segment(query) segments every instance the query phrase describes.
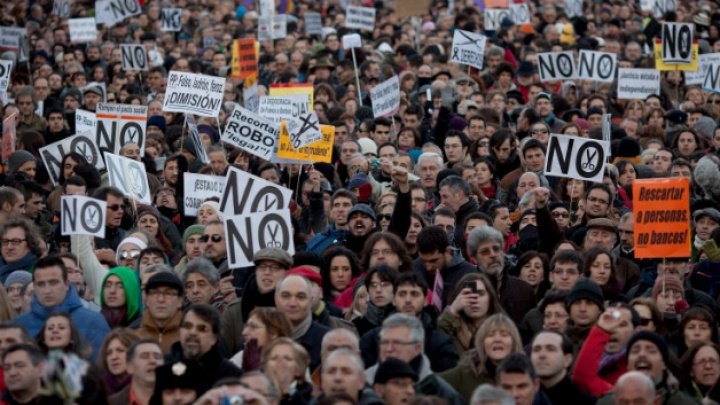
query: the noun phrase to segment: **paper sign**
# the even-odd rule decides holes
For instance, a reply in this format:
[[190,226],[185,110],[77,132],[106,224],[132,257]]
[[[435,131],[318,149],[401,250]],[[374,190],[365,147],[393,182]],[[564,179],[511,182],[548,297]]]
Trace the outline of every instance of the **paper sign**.
[[618,68],[618,99],[643,99],[652,94],[660,94],[660,72],[654,69],[640,69]]
[[705,76],[709,67],[713,64],[720,64],[720,53],[713,53],[709,54],[700,54],[698,57],[698,70],[693,72],[691,71],[685,71],[685,82],[686,86],[697,85],[702,85],[704,81]]
[[276,143],[279,136],[279,126],[248,110],[236,105],[231,115],[228,120],[224,131],[221,138],[224,142],[234,145],[265,160],[270,161],[274,154],[276,147]]
[[99,148],[105,148],[112,153],[119,154],[123,146],[128,143],[133,143],[138,145],[140,149],[141,157],[144,153],[146,136],[147,112],[147,106],[140,106],[124,104],[114,104],[98,103],[96,110],[96,137]]
[[345,27],[349,29],[355,29],[373,31],[375,22],[375,15],[376,11],[374,8],[366,7],[348,6],[346,10],[346,14]]
[[271,18],[270,16],[262,16],[258,18],[258,40],[261,41],[280,39],[287,37],[287,15],[283,14],[272,16],[272,25],[270,24]]
[[617,54],[610,52],[598,52],[596,51],[580,50],[577,74],[577,79],[611,83],[615,80],[615,76],[617,64]]
[[284,209],[288,208],[291,201],[293,191],[287,188],[280,186],[248,173],[233,166],[229,166],[226,178],[226,185],[220,201],[220,211],[227,216],[246,214],[256,212],[261,212]]
[[266,247],[280,248],[291,255],[295,252],[293,239],[294,235],[289,209],[241,215],[229,217],[224,219],[227,250],[228,267],[233,268],[252,266],[254,253]]
[[137,0],[106,0],[96,2],[95,7],[95,12],[96,16],[102,16],[103,23],[109,25],[113,25],[122,21],[129,17],[141,14],[142,9]]
[[373,110],[373,114],[375,118],[391,115],[399,109],[400,101],[400,85],[398,76],[393,76],[393,77],[372,88],[370,93]]
[[322,136],[322,140],[318,141],[297,149],[293,148],[286,125],[282,123],[281,127],[279,143],[277,154],[278,162],[300,162],[331,163],[334,141],[335,127],[330,125],[320,125],[320,129]]
[[671,11],[675,11],[677,7],[676,0],[655,0],[653,6],[653,15],[656,19],[660,19],[664,17],[665,13]]
[[243,106],[248,110],[252,112],[257,112],[259,107],[258,86],[256,82],[247,88],[243,88]]
[[516,4],[510,4],[510,17],[515,24],[531,24],[531,16],[529,8],[527,3]]
[[478,69],[482,69],[483,65],[483,60],[486,41],[486,37],[482,35],[477,34],[467,31],[456,29],[454,33],[450,61],[472,66]]
[[565,13],[568,18],[580,17],[583,16],[583,0],[564,0],[564,7]]
[[607,158],[610,153],[610,142],[572,136],[552,134],[549,140],[545,164],[545,175],[577,179],[585,181],[602,182]]
[[402,19],[408,17],[423,16],[429,13],[430,6],[431,4],[431,0],[395,0],[395,14],[398,19]]
[[147,71],[149,70],[148,59],[144,45],[140,44],[121,44],[121,60],[123,69],[128,70]]
[[72,152],[77,153],[84,157],[87,162],[99,171],[105,169],[105,165],[99,148],[93,137],[93,133],[82,133],[57,141],[39,149],[39,152],[51,180],[56,187],[59,183],[59,177],[63,169],[62,164],[63,157]]
[[662,40],[662,62],[666,64],[687,65],[692,64],[692,49],[694,30],[694,25],[687,23],[670,23],[664,22],[662,26],[661,36]]
[[487,31],[497,31],[501,29],[501,24],[505,18],[511,19],[510,9],[504,8],[500,9],[494,8],[492,9],[486,9],[484,13],[484,29]]
[[602,135],[603,141],[610,143],[611,141],[611,118],[612,118],[611,114],[602,114],[601,125]]
[[8,89],[13,66],[13,61],[9,60],[0,60],[0,91],[4,92]]
[[663,43],[660,38],[656,38],[654,51],[655,53],[655,69],[662,71],[678,70],[683,71],[697,71],[699,63],[699,46],[697,42],[693,40],[691,56],[691,64],[668,64],[662,61],[663,49]]
[[57,16],[62,19],[66,19],[70,17],[70,9],[72,5],[72,0],[54,0],[52,14]]
[[181,30],[182,26],[181,20],[182,12],[182,8],[163,8],[160,15],[161,25],[161,30],[165,32],[176,32]]
[[27,35],[27,30],[22,27],[12,27],[4,26],[0,28],[0,51],[12,51],[17,53],[23,45],[21,43]]
[[322,18],[320,13],[310,12],[305,12],[303,16],[305,25],[305,30],[306,34],[311,35],[321,35],[323,26],[322,22]]
[[105,237],[105,228],[107,205],[106,201],[84,196],[72,195],[63,195],[61,198],[61,208],[60,212],[61,224],[61,233],[63,236],[70,235],[86,235],[95,236],[101,238]]
[[686,258],[691,256],[691,245],[690,222],[691,218],[689,182],[689,178],[668,178],[666,179],[639,179],[633,180],[632,189],[633,195],[634,237],[634,257],[639,258]]
[[720,63],[716,63],[718,64],[713,64],[707,68],[703,82],[702,86],[703,90],[720,93]]
[[120,189],[123,193],[127,197],[149,205],[151,204],[151,196],[144,164],[140,161],[105,152],[104,155],[109,177],[109,184]]
[[87,111],[80,109],[75,109],[75,129],[76,133],[84,133],[88,132],[92,134],[96,134],[96,125],[97,121],[95,113]]
[[183,206],[184,215],[193,217],[197,216],[197,212],[202,203],[208,199],[214,197],[219,198],[222,196],[225,186],[226,178],[222,176],[205,175],[187,172],[183,174],[184,193]]
[[163,111],[188,113],[198,115],[210,117],[217,117],[222,104],[225,83],[225,79],[219,77],[175,71],[171,71],[167,81],[166,93],[163,106]]
[[76,18],[68,20],[69,31],[71,42],[74,43],[97,42],[97,31],[95,18]]
[[362,46],[362,41],[360,35],[356,33],[352,34],[348,34],[343,36],[342,39],[343,49],[361,48]]
[[255,39],[250,38],[248,39],[241,39],[233,41],[233,46],[231,66],[232,77],[236,77],[244,79],[252,75],[258,75],[258,57],[256,51]]
[[571,80],[576,77],[576,69],[574,56],[572,51],[565,51],[563,52],[556,52],[538,53],[537,58],[538,68],[541,82]]

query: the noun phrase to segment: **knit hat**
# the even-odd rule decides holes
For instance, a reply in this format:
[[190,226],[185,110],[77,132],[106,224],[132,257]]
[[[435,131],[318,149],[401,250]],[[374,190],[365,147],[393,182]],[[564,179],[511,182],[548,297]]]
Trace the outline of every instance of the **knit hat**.
[[586,299],[596,303],[602,311],[604,307],[604,300],[602,290],[596,283],[591,280],[583,277],[582,279],[578,280],[569,293],[566,300],[568,307],[580,299]]
[[157,208],[154,207],[149,205],[141,205],[138,209],[137,218],[138,222],[143,216],[149,215],[154,216],[158,222],[159,224],[161,216],[160,213]]
[[88,93],[93,93],[101,97],[103,96],[103,92],[102,91],[98,85],[92,84],[93,85],[89,85],[84,88],[82,94],[84,95]]
[[716,130],[716,125],[715,121],[711,118],[707,116],[701,116],[698,120],[695,125],[695,129],[698,133],[700,135],[707,141],[711,140],[714,134],[715,128]]
[[321,269],[326,265],[322,257],[318,254],[314,252],[308,251],[302,251],[296,252],[293,256],[293,265],[297,267],[300,266],[313,266]]
[[374,221],[376,221],[376,218],[375,213],[369,205],[365,204],[357,204],[352,207],[347,216],[348,220],[356,213],[361,213],[369,217]]
[[165,118],[162,116],[155,115],[147,119],[147,126],[155,126],[159,128],[164,134],[167,128],[167,124]]
[[75,88],[69,88],[67,89],[62,91],[60,98],[63,102],[65,98],[69,96],[76,99],[78,102],[82,102],[82,94],[79,89]]
[[32,277],[31,273],[25,270],[16,270],[9,274],[5,281],[3,285],[6,290],[13,284],[21,284],[23,288],[27,286],[32,281]]
[[126,319],[131,320],[136,316],[140,309],[140,287],[136,273],[131,268],[125,267],[115,267],[110,270],[103,279],[101,286],[101,291],[100,296],[101,306],[105,305],[104,296],[105,283],[108,278],[113,275],[118,277],[122,281],[126,302],[125,304],[127,309],[126,314]]
[[665,339],[661,336],[653,332],[647,331],[642,331],[634,334],[630,339],[626,347],[626,361],[631,351],[631,347],[640,340],[652,342],[659,350],[664,361],[665,365],[669,365],[669,352],[668,345]]
[[293,275],[297,275],[305,278],[312,282],[316,283],[317,285],[322,286],[322,276],[311,268],[304,266],[296,267],[291,269],[287,272],[286,276]]
[[361,138],[357,140],[360,145],[361,149],[361,153],[364,155],[371,154],[377,156],[378,150],[377,145],[372,139],[368,138]]
[[253,262],[257,265],[261,261],[272,261],[281,265],[288,269],[293,265],[293,260],[287,251],[279,248],[266,247],[256,252],[253,258]]
[[663,290],[664,287],[667,290],[673,290],[681,292],[684,297],[684,287],[682,283],[679,278],[673,275],[669,274],[665,274],[656,278],[655,284],[651,293],[654,301]]
[[201,224],[194,224],[185,229],[184,233],[183,234],[183,247],[186,244],[190,236],[197,235],[202,235],[204,234],[205,226]]
[[367,174],[363,173],[358,173],[350,179],[349,183],[347,188],[352,191],[355,189],[359,189],[358,196],[358,201],[365,203],[369,202],[372,195],[372,186],[370,182]]
[[131,237],[127,237],[121,241],[116,250],[116,261],[119,262],[121,258],[121,251],[122,251],[121,247],[126,244],[131,243],[132,243],[138,246],[140,250],[147,248],[147,244],[143,241],[138,238],[130,236]]
[[8,160],[8,172],[13,173],[17,172],[21,166],[27,162],[32,161],[36,161],[36,157],[29,152],[25,150],[18,150],[11,154]]
[[208,206],[214,209],[216,212],[218,216],[219,220],[223,221],[223,215],[221,211],[220,210],[220,205],[217,201],[209,200],[204,202],[203,202],[198,209],[199,210],[204,206]]
[[389,357],[378,366],[375,375],[374,384],[384,384],[394,378],[410,377],[414,382],[418,382],[418,375],[410,365],[401,360],[394,357]]
[[449,128],[453,130],[462,131],[467,127],[467,121],[463,118],[459,116],[455,116],[450,119],[449,124]]
[[184,295],[184,287],[182,282],[174,272],[164,271],[155,274],[150,277],[145,286],[145,291],[146,293],[152,289],[157,287],[166,286],[177,290],[180,295]]
[[707,207],[709,208],[704,208],[693,212],[693,221],[697,222],[702,216],[707,216],[714,220],[715,222],[720,223],[720,211],[711,207]]
[[198,153],[196,149],[195,144],[192,138],[190,137],[186,137],[183,141],[181,146],[181,150],[182,149],[196,157],[198,156]]
[[213,127],[209,125],[205,124],[202,124],[197,126],[198,132],[199,134],[204,133],[208,134],[212,140],[213,145],[214,144],[218,142],[219,142],[220,138],[218,131]]
[[314,169],[322,173],[325,178],[332,184],[335,180],[335,171],[334,167],[330,164],[326,163],[314,163],[313,165]]

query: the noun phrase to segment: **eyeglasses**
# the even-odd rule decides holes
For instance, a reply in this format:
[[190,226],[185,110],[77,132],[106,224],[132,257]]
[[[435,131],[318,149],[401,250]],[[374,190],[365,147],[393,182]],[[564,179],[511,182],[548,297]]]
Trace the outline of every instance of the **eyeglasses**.
[[108,205],[107,208],[113,211],[124,210],[125,206],[122,204],[115,204],[113,205]]
[[561,218],[569,218],[570,215],[569,212],[552,211],[552,216],[555,218],[563,217]]
[[133,259],[137,258],[140,254],[140,250],[136,250],[135,249],[131,250],[121,251],[118,256],[123,259]]
[[186,321],[182,323],[181,327],[186,330],[191,331],[194,329],[199,332],[202,333],[206,333],[210,331],[211,329],[209,325],[201,324],[194,325],[192,322]]
[[595,197],[588,197],[587,200],[588,202],[593,203],[598,203],[602,205],[608,205],[609,203],[609,202],[603,199]]
[[384,221],[382,220],[390,221],[392,218],[392,214],[378,214],[377,217],[378,221]]
[[713,367],[718,365],[719,363],[720,365],[720,360],[713,358],[704,358],[706,359],[701,359],[694,362],[693,363],[694,366],[699,366],[703,367],[707,365],[713,366]]
[[156,298],[162,296],[165,298],[174,298],[179,296],[180,295],[178,291],[174,290],[151,290],[147,292],[148,296]]
[[223,236],[219,234],[216,234],[212,235],[203,235],[199,238],[202,243],[207,243],[210,239],[213,243],[217,243],[222,241],[223,240]]
[[640,322],[639,322],[641,326],[648,326],[654,320],[651,318],[646,318],[640,317]]
[[1,238],[0,243],[3,246],[17,246],[24,242],[28,239],[2,239]]
[[393,285],[392,284],[390,281],[381,281],[379,282],[370,282],[369,284],[369,288],[372,289],[381,288],[385,288]]
[[263,264],[256,266],[256,271],[267,271],[269,270],[274,272],[281,271],[285,270],[285,268],[276,264]]
[[380,341],[380,345],[383,346],[406,346],[415,344],[418,342],[410,341],[390,340],[384,340],[384,339]]

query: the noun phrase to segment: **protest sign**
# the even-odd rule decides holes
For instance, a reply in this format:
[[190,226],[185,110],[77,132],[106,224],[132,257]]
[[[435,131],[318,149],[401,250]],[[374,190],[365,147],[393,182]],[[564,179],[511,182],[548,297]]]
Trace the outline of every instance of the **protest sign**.
[[510,17],[515,24],[531,24],[531,14],[527,3],[516,4],[510,4]]
[[124,20],[129,17],[141,14],[142,9],[137,0],[105,0],[103,1],[98,1],[95,6],[96,16],[102,17],[102,23],[109,25],[113,25]]
[[167,81],[166,93],[163,106],[163,111],[187,113],[210,117],[217,117],[222,104],[225,81],[225,79],[219,77],[176,71],[171,71]]
[[97,143],[100,148],[105,148],[112,153],[119,154],[123,146],[128,143],[133,143],[139,145],[141,156],[144,155],[145,142],[146,136],[147,112],[147,106],[140,106],[124,104],[113,104],[99,103],[96,108],[96,137]]
[[478,69],[482,69],[483,65],[483,60],[486,41],[486,37],[482,35],[477,34],[467,31],[456,29],[453,36],[452,48],[450,61],[469,65]]
[[501,24],[505,18],[511,19],[511,14],[509,9],[505,8],[495,8],[491,9],[489,8],[484,10],[484,27],[485,31],[497,31],[501,29]]
[[185,114],[186,125],[188,129],[189,135],[195,150],[197,158],[201,163],[206,164],[210,162],[207,152],[200,136],[196,122],[192,114]]
[[692,49],[694,28],[694,24],[684,23],[673,23],[663,22],[661,34],[662,42],[662,61],[666,64],[687,65],[692,63]]
[[258,86],[256,80],[253,84],[248,87],[243,88],[243,106],[248,110],[253,112],[257,112],[259,107]]
[[611,118],[612,118],[611,114],[604,113],[602,116],[601,122],[602,140],[609,143],[611,142],[611,133],[612,127]]
[[660,72],[654,69],[644,69],[618,68],[618,99],[643,99],[652,94],[660,94]]
[[253,74],[258,75],[258,57],[256,51],[255,39],[249,38],[247,39],[241,39],[233,41],[231,68],[231,73],[232,77],[236,77],[244,79]]
[[150,190],[144,164],[140,161],[105,152],[104,154],[109,180],[109,184],[116,187],[122,191],[124,195],[130,198],[149,205],[152,204]]
[[571,80],[576,77],[575,59],[572,51],[566,51],[562,52],[557,52],[537,53],[537,61],[539,72],[541,82]]
[[267,16],[262,16],[258,18],[258,40],[261,41],[280,39],[287,37],[287,15],[283,14]]
[[680,70],[685,72],[690,71],[697,71],[699,63],[699,46],[697,41],[692,41],[691,60],[691,64],[668,64],[663,61],[663,52],[664,46],[661,38],[656,38],[654,50],[655,64],[655,68],[660,71]]
[[375,22],[375,15],[376,11],[375,8],[367,7],[347,6],[346,12],[345,27],[349,29],[355,29],[373,31]]
[[86,133],[77,134],[50,144],[39,149],[39,152],[50,178],[54,185],[58,186],[60,175],[63,169],[62,164],[63,157],[71,152],[75,152],[84,157],[87,162],[99,171],[105,169],[105,165],[101,154],[97,144],[93,138],[93,133],[88,132]]
[[320,125],[322,139],[300,148],[293,148],[287,128],[287,126],[284,122],[281,126],[279,142],[277,154],[277,159],[273,159],[273,162],[284,163],[302,162],[331,163],[335,131],[335,127],[331,125]]
[[[27,36],[27,30],[23,27],[16,27],[2,26],[0,29],[0,51],[11,51],[15,52],[19,54],[20,49],[23,45],[22,43]],[[18,59],[21,61],[24,59]]]
[[422,16],[429,13],[430,3],[431,5],[431,0],[395,0],[395,14],[399,20],[407,17]]
[[292,190],[275,184],[241,170],[233,166],[230,166],[226,176],[226,185],[220,200],[220,211],[227,216],[246,214],[250,213],[286,209],[288,208],[291,201],[292,194]]
[[147,71],[149,70],[148,59],[144,45],[140,44],[121,44],[121,60],[123,69],[130,70]]
[[17,112],[11,114],[3,120],[2,131],[2,139],[1,144],[2,148],[1,155],[2,164],[6,164],[10,156],[15,152],[17,140],[16,131],[16,122]]
[[262,116],[277,124],[285,121],[291,138],[291,145],[296,148],[301,146],[300,130],[309,122],[307,118],[313,112],[308,101],[308,96],[305,94],[295,94],[290,95],[271,97],[261,97],[258,112]]
[[106,201],[84,196],[74,195],[63,195],[61,198],[61,208],[60,212],[61,226],[61,233],[63,236],[70,235],[86,235],[95,236],[101,238],[105,238],[105,228],[107,205]]
[[640,0],[640,3],[641,11],[647,12],[648,11],[652,12],[655,6],[655,0]]
[[370,93],[373,110],[373,114],[375,118],[391,115],[399,109],[400,101],[400,85],[398,76],[394,76],[389,79],[372,88]]
[[228,120],[224,131],[221,138],[225,143],[229,143],[261,158],[268,161],[273,157],[279,135],[279,126],[246,109],[236,105]]
[[293,83],[289,84],[271,84],[270,86],[268,95],[273,97],[277,96],[294,95],[307,95],[308,97],[310,107],[314,105],[314,99],[313,101],[314,91],[314,86],[310,83]]
[[259,6],[260,16],[269,16],[275,13],[275,4],[274,0],[259,0]]
[[66,19],[70,17],[70,9],[72,5],[72,0],[54,0],[52,14],[58,16],[59,18]]
[[182,8],[163,8],[160,15],[161,25],[161,30],[165,32],[176,32],[181,30],[182,26],[181,20],[182,12]]
[[264,248],[269,247],[279,248],[286,251],[291,255],[295,253],[293,237],[294,237],[289,208],[276,211],[264,212],[233,216],[224,220],[225,225],[226,243],[228,255],[228,267],[233,268],[252,266],[254,253]]
[[95,18],[91,17],[89,18],[74,18],[68,20],[69,34],[72,43],[97,42],[97,31]]
[[552,134],[548,144],[545,166],[545,175],[577,179],[585,181],[602,182],[606,160],[610,153],[610,142],[572,136]]
[[13,61],[9,60],[0,60],[0,91],[5,91],[8,89],[13,65]]
[[720,93],[720,63],[716,63],[708,67],[704,78],[702,86],[703,90]]
[[356,33],[352,34],[347,34],[342,37],[342,41],[343,49],[347,49],[360,48],[362,47],[362,41],[360,35]]
[[197,212],[202,203],[208,199],[214,197],[220,198],[224,191],[226,179],[225,176],[206,175],[187,172],[183,176],[184,191],[183,208],[184,215],[193,217],[197,216]]
[[97,121],[95,113],[87,111],[80,109],[75,110],[75,133],[84,133],[88,132],[92,134],[96,134],[96,125]]
[[660,19],[664,17],[665,13],[671,11],[675,11],[677,7],[676,0],[654,0],[653,5],[653,15],[656,19]]
[[564,7],[565,13],[568,18],[581,17],[583,16],[583,0],[564,0]]
[[639,179],[633,180],[632,189],[633,201],[635,258],[686,258],[691,256],[691,246],[692,240],[690,232],[690,194],[688,178],[667,178],[665,179]]
[[303,16],[305,25],[305,30],[306,34],[311,35],[321,35],[323,26],[322,22],[322,18],[320,13],[312,12],[305,12]]
[[577,79],[611,83],[615,80],[615,76],[617,63],[617,54],[610,52],[600,52],[594,51],[580,50],[577,74]]
[[698,57],[698,67],[697,71],[685,71],[685,86],[698,85],[703,85],[704,79],[708,69],[711,65],[716,64],[720,64],[720,53],[712,53],[708,54],[700,54]]
[[479,6],[479,7],[483,9],[494,8],[507,8],[508,6],[508,0],[475,0],[475,4]]

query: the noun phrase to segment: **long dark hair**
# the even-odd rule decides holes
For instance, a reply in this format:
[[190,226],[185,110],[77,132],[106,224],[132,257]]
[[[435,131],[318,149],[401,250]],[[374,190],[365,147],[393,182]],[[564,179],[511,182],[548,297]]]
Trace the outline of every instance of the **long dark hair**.
[[74,353],[84,359],[89,359],[93,348],[86,344],[81,335],[79,330],[67,312],[57,311],[59,312],[52,312],[46,319],[36,337],[37,344],[44,353],[48,353],[51,349],[46,345],[44,334],[48,321],[52,318],[61,317],[68,320],[70,328],[70,341],[67,346],[62,349],[65,353]]
[[324,265],[321,271],[323,282],[323,294],[326,299],[331,299],[333,296],[332,291],[333,293],[334,288],[331,283],[330,274],[330,269],[332,261],[335,257],[342,256],[348,259],[351,269],[351,278],[353,279],[357,277],[361,274],[361,271],[357,256],[353,251],[342,246],[335,246],[337,247],[332,247],[326,250],[323,255]]

